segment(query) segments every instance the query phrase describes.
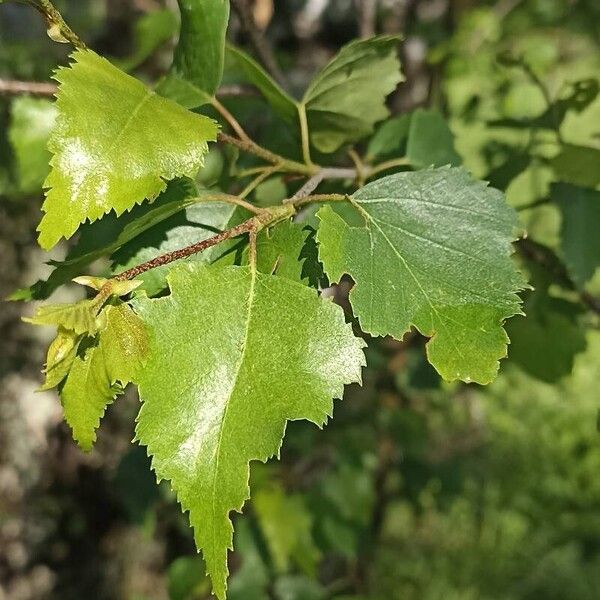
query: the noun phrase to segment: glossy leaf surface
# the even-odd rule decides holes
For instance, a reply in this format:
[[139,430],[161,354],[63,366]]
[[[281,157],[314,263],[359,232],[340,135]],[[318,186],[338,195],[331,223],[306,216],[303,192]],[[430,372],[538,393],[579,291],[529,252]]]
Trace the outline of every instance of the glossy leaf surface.
[[143,405],[138,418],[137,439],[148,447],[158,479],[169,479],[184,510],[189,511],[197,545],[202,550],[216,597],[225,598],[228,548],[232,546],[232,526],[228,515],[231,510],[240,511],[249,494],[249,461],[267,459],[278,454],[287,420],[306,419],[322,426],[333,411],[332,398],[340,398],[345,384],[360,380],[364,343],[354,336],[339,307],[318,297],[315,291],[282,278],[257,273],[246,267],[219,268],[190,264],[174,269],[168,277],[172,295],[154,300],[139,299],[136,306],[151,332],[150,358],[139,383]]
[[124,73],[91,51],[77,51],[72,55],[73,65],[57,70],[56,79],[61,83],[57,101],[59,116],[48,146],[53,154],[51,172],[46,182],[49,189],[43,208],[45,214],[38,228],[40,245],[45,249],[52,248],[62,237],[69,238],[85,220],[94,221],[113,210],[118,216],[146,199],[153,199],[166,188],[165,180],[194,174],[203,163],[203,158],[208,149],[207,142],[216,139],[217,127],[213,120],[188,112],[178,105],[153,93],[140,82]]

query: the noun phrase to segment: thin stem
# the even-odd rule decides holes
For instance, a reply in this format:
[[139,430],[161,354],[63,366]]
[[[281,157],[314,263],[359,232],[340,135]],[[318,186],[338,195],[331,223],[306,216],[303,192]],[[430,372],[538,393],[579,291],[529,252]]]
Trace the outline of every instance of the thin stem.
[[213,193],[215,194],[202,195],[198,197],[198,202],[223,202],[236,205],[244,208],[257,215],[265,212],[264,209],[259,208],[244,200],[243,197],[222,193]]
[[255,235],[264,228],[293,217],[296,212],[295,207],[290,205],[281,205],[265,209],[255,216],[236,226],[222,232],[210,238],[196,243],[181,249],[166,253],[121,273],[113,279],[117,281],[123,281],[133,279],[146,272],[159,267],[199,253],[222,242],[253,231]]
[[410,161],[405,157],[397,159],[394,159],[380,163],[374,166],[368,171],[366,175],[366,179],[369,179],[380,173],[396,167],[410,165]]
[[354,169],[338,168],[323,168],[313,175],[292,197],[285,201],[293,204],[302,199],[312,194],[312,193],[325,179],[354,179],[357,175],[357,171]]
[[218,88],[215,94],[219,97],[225,98],[230,97],[243,97],[241,96],[256,97],[261,95],[257,88],[251,85],[241,84],[231,84],[229,85],[224,85]]
[[13,95],[28,94],[40,96],[52,96],[58,91],[58,86],[52,83],[19,81],[13,80],[0,80],[0,95]]
[[296,207],[305,205],[310,203],[317,202],[328,202],[349,201],[349,196],[342,194],[313,194],[301,198],[293,203]]
[[313,166],[310,151],[310,140],[307,116],[306,111],[306,106],[302,103],[298,105],[298,111],[301,131],[302,145],[303,159],[306,165]]
[[270,44],[256,26],[248,0],[231,0],[232,6],[239,16],[242,27],[246,32],[257,54],[267,70],[282,87],[286,88],[286,82],[283,74],[277,62]]
[[248,135],[240,124],[226,107],[214,96],[211,101],[212,106],[218,111],[229,124],[242,141],[250,142],[251,140]]
[[[28,94],[44,96],[52,96],[57,92],[58,88],[57,84],[50,82],[43,82],[8,80],[0,79],[0,95],[11,95]],[[248,85],[224,85],[219,88],[216,93],[217,97],[228,98],[226,97],[255,96],[259,94],[255,87]]]
[[253,154],[275,165],[279,165],[279,170],[308,175],[312,175],[318,171],[318,167],[313,165],[309,166],[299,162],[287,159],[268,150],[260,146],[251,140],[247,140],[239,139],[224,133],[220,132],[218,136],[219,141],[235,146],[242,150]]
[[262,170],[244,189],[239,195],[241,198],[245,198],[261,184],[265,180],[273,174],[279,170],[279,165],[275,165],[267,169]]
[[257,230],[258,229],[254,228],[249,231],[249,263],[253,271],[256,271],[257,265]]
[[359,187],[362,187],[366,181],[368,168],[364,163],[362,159],[359,155],[354,149],[348,150],[348,155],[354,163],[357,175],[357,180]]

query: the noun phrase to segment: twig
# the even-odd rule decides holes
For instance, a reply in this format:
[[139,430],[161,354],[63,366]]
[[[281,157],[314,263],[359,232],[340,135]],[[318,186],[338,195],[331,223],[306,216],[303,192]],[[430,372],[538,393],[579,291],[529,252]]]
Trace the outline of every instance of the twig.
[[0,95],[12,95],[29,94],[39,96],[52,96],[58,91],[58,86],[52,83],[19,81],[13,80],[4,80],[0,79]]
[[237,226],[222,232],[210,238],[178,250],[164,254],[123,272],[115,277],[114,279],[118,281],[123,281],[133,279],[146,272],[156,268],[199,253],[224,241],[249,232],[256,227],[256,216],[244,222]]
[[240,96],[257,97],[261,95],[257,88],[251,85],[235,84],[229,85],[223,85],[217,90],[216,95],[223,98],[230,97],[240,97]]
[[364,39],[371,37],[375,34],[375,24],[376,18],[377,0],[355,0],[356,7],[359,18],[359,29],[360,37]]
[[[58,91],[58,85],[51,82],[40,82],[28,81],[8,80],[0,79],[0,95],[10,95],[29,94],[43,96],[52,96]],[[254,86],[248,85],[224,85],[219,88],[216,93],[217,97],[224,98],[246,96],[250,97],[259,95],[258,91]]]
[[250,138],[237,120],[225,106],[214,96],[211,101],[212,106],[218,111],[229,124],[242,141],[251,142]]
[[295,203],[311,195],[314,190],[326,179],[354,179],[357,175],[357,170],[350,168],[322,168],[309,179],[292,197],[284,202]]
[[245,140],[239,139],[221,132],[217,135],[219,141],[235,146],[242,150],[253,154],[261,158],[274,165],[279,165],[280,170],[290,172],[298,173],[311,176],[315,174],[319,169],[313,165],[308,165],[295,161],[287,159],[268,150],[260,146],[251,140]]
[[265,180],[270,176],[275,173],[280,169],[278,164],[272,167],[262,170],[244,189],[239,195],[241,198],[245,198],[261,184]]
[[308,165],[313,165],[310,152],[310,140],[308,122],[305,104],[302,103],[298,105],[298,113],[301,130],[302,148],[304,162]]
[[293,202],[293,205],[297,207],[300,206],[315,202],[327,202],[346,201],[350,198],[346,195],[340,194],[315,194],[311,195],[308,195]]
[[54,30],[76,49],[87,49],[86,45],[73,30],[69,27],[60,13],[49,0],[38,0],[36,3],[29,0],[26,2],[37,9],[45,19],[49,28],[49,32]]
[[382,172],[399,166],[406,166],[410,165],[410,161],[404,157],[405,158],[394,159],[377,164],[367,171],[366,175],[366,179],[369,179]]
[[133,279],[146,272],[159,267],[199,253],[222,242],[247,233],[257,233],[263,229],[295,215],[296,211],[294,206],[288,205],[279,205],[268,209],[264,209],[253,217],[236,226],[222,232],[208,239],[193,244],[181,249],[166,253],[121,273],[112,279],[122,281]]
[[256,26],[249,4],[247,0],[231,0],[231,4],[238,15],[242,26],[249,38],[258,56],[268,71],[281,86],[286,87],[286,82],[282,72],[278,65],[271,47],[269,43]]
[[210,194],[198,196],[198,202],[223,202],[236,205],[244,208],[255,214],[263,214],[266,210],[258,207],[257,207],[246,201],[242,197],[224,193],[210,193]]
[[357,178],[359,187],[362,187],[367,178],[368,168],[365,164],[360,156],[354,149],[348,150],[348,155],[354,163],[357,174]]

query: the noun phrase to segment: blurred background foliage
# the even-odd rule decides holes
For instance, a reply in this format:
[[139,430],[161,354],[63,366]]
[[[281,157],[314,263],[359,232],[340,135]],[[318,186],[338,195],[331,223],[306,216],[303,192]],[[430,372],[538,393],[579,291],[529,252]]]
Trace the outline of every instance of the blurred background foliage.
[[[376,32],[401,32],[405,38],[400,50],[407,80],[389,102],[396,116],[360,148],[369,159],[407,155],[413,165],[460,163],[507,193],[508,201],[519,211],[528,236],[517,255],[535,287],[525,298],[527,317],[510,322],[511,349],[497,381],[488,387],[443,384],[426,362],[422,339],[370,340],[364,386],[350,388],[324,432],[302,422],[289,425],[280,462],[253,465],[253,497],[236,523],[236,551],[231,556],[230,597],[234,600],[597,600],[600,588],[600,448],[596,425],[600,396],[600,360],[598,246],[600,163],[600,4],[595,0],[363,0],[258,0],[246,5],[293,91],[302,91],[314,71],[351,38]],[[47,339],[19,322],[22,306],[3,301],[0,316],[0,599],[197,600],[209,597],[209,587],[186,520],[166,484],[156,485],[143,450],[130,444],[137,399],[130,394],[110,408],[95,451],[84,456],[71,441],[54,394],[35,394]],[[48,274],[34,239],[48,157],[45,145],[56,111],[48,98],[4,94],[0,108],[0,296]],[[57,3],[71,24],[93,48],[150,83],[167,70],[177,28],[176,3],[170,0],[63,0]],[[38,15],[26,7],[4,4],[0,9],[0,79],[49,82],[52,70],[66,61],[68,49],[48,39]],[[253,96],[223,99],[266,146],[290,153],[290,132]],[[224,182],[234,159],[215,148],[201,177],[203,183]],[[254,201],[265,206],[280,201],[288,193],[286,181],[273,177],[255,190]],[[234,10],[229,37],[252,51],[252,37]],[[232,64],[224,77],[228,86],[244,83]],[[334,293],[343,304],[347,290],[342,285]],[[577,243],[589,235],[585,249]]]

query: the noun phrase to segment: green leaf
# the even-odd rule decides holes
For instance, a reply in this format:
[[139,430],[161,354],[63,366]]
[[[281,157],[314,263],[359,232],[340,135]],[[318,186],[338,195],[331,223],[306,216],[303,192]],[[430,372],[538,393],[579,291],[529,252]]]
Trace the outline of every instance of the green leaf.
[[[144,234],[137,237],[114,254],[112,269],[114,273],[119,273],[161,255],[209,238],[242,220],[236,218],[238,214],[235,205],[213,202],[204,204],[197,204],[149,229]],[[150,270],[138,277],[143,283],[143,289],[151,296],[156,295],[167,287],[166,278],[173,265],[167,265]],[[188,258],[189,261],[205,263],[213,262],[223,251],[223,244]]]
[[260,272],[267,274],[273,274],[290,279],[297,282],[301,282],[303,278],[303,267],[300,256],[304,246],[308,233],[302,226],[290,221],[285,221],[272,228],[264,230],[257,236],[257,267]]
[[600,264],[600,237],[598,233],[598,225],[600,221],[600,192],[571,185],[560,183],[552,185],[551,192],[552,199],[557,203],[562,214],[561,240],[562,250],[567,268],[571,276],[578,286],[582,287],[592,278]]
[[73,54],[73,65],[57,70],[56,79],[61,83],[57,99],[59,115],[49,143],[53,156],[51,163],[52,170],[45,183],[49,188],[43,208],[45,214],[39,226],[41,247],[48,249],[55,245],[61,237],[70,238],[85,220],[94,221],[113,210],[119,215],[146,199],[154,199],[166,186],[165,180],[194,174],[203,163],[203,158],[208,149],[207,142],[216,140],[217,124],[205,117],[188,112],[178,105],[153,93],[137,80],[127,75],[91,51],[78,51]]
[[437,111],[418,108],[414,112],[384,121],[370,141],[367,154],[371,158],[391,158],[405,156],[413,167],[420,168],[434,166],[438,167],[448,165],[457,166],[462,162],[454,147],[454,136],[443,116]]
[[70,250],[65,261],[49,261],[55,268],[47,280],[40,280],[26,288],[19,289],[10,296],[10,300],[35,300],[47,299],[57,288],[66,283],[79,274],[91,263],[101,257],[113,254],[120,248],[143,233],[198,202],[198,192],[190,179],[178,179],[168,183],[167,188],[153,203],[135,206],[132,210],[118,218],[114,213],[108,214],[99,221],[92,224],[85,224],[81,227],[78,241]]
[[252,503],[269,548],[271,558],[278,572],[285,573],[289,570],[292,560],[308,575],[315,577],[316,566],[320,556],[319,550],[315,545],[312,535],[312,517],[305,504],[303,497],[299,495],[286,495],[280,486],[273,485],[261,489],[254,495]]
[[517,226],[516,214],[505,202],[500,192],[470,178],[465,170],[456,167],[395,174],[369,184],[354,194],[352,200],[355,211],[364,222],[363,226],[351,226],[328,205],[318,212],[321,223],[317,236],[320,247],[320,256],[330,281],[339,281],[344,274],[348,274],[357,282],[349,297],[363,330],[374,335],[390,335],[400,340],[412,325],[431,339],[427,346],[428,359],[445,379],[489,383],[498,371],[498,360],[506,355],[507,337],[501,326],[505,319],[519,312],[518,292],[525,284],[510,259],[511,245]]
[[228,600],[264,600],[267,593],[266,589],[269,583],[269,573],[253,535],[248,521],[243,519],[237,519],[234,541],[237,555],[241,557],[242,564],[231,577],[228,586]]
[[410,130],[412,115],[409,113],[388,119],[381,124],[369,142],[367,153],[368,159],[383,158],[390,158],[404,156],[406,153],[406,147]]
[[438,111],[433,110],[417,109],[412,114],[406,152],[407,157],[411,165],[420,168],[432,166],[439,167],[447,165],[458,166],[462,162],[454,147],[454,137],[446,121]]
[[199,106],[210,101],[220,84],[223,73],[226,33],[229,17],[229,0],[178,0],[181,16],[181,30],[171,69],[165,80],[158,86],[158,92],[181,103],[188,108]]
[[23,321],[36,325],[59,326],[65,329],[72,331],[78,335],[85,334],[92,335],[96,333],[104,326],[104,321],[99,314],[105,299],[94,298],[82,300],[76,303],[49,305],[44,305],[40,306],[32,317],[28,318],[24,317]]
[[138,418],[137,439],[148,447],[158,479],[169,479],[184,510],[189,511],[197,545],[202,550],[217,598],[225,598],[227,549],[232,546],[232,526],[228,517],[230,510],[240,511],[249,494],[248,481],[250,460],[265,461],[278,453],[287,420],[307,419],[322,427],[333,410],[332,398],[341,398],[344,384],[360,381],[364,341],[354,337],[340,307],[319,298],[314,290],[283,278],[260,274],[246,267],[215,268],[188,263],[171,271],[168,277],[172,295],[160,299],[136,301],[136,306],[151,332],[150,358],[138,385],[143,404]]
[[170,9],[163,9],[146,13],[137,20],[134,27],[134,53],[126,59],[121,61],[115,61],[118,67],[125,71],[131,71],[146,61],[153,53],[158,48],[163,44],[171,39],[177,30],[178,21],[175,14]]
[[551,162],[552,166],[557,177],[560,181],[584,187],[594,188],[600,185],[600,150],[595,148],[570,144],[563,144],[561,151]]
[[333,152],[345,143],[354,142],[370,134],[375,123],[386,118],[390,114],[385,105],[385,99],[397,86],[403,80],[397,55],[396,48],[399,40],[399,36],[379,36],[370,39],[354,41],[342,48],[338,54],[313,80],[305,94],[302,102],[306,109],[311,139],[315,147],[322,152],[328,153]]
[[563,299],[552,297],[549,293],[547,285],[534,281],[535,291],[527,293],[524,302],[524,310],[528,317],[524,319],[513,319],[507,325],[507,330],[511,340],[509,358],[529,374],[548,383],[554,383],[572,372],[576,355],[586,349],[586,335],[578,320],[583,311],[582,306]]
[[533,118],[519,119],[500,119],[487,123],[494,127],[500,127],[523,128],[529,129],[533,128],[558,129],[563,122],[570,111],[580,113],[592,103],[596,98],[600,90],[600,85],[597,79],[590,78],[572,82],[567,94],[553,102],[543,113]]
[[202,559],[198,556],[182,556],[171,563],[168,572],[168,582],[169,600],[195,600],[199,598],[206,597],[209,592],[210,584],[204,572],[205,568]]
[[287,94],[257,62],[242,50],[232,45],[227,45],[227,54],[235,63],[243,73],[247,81],[258,89],[273,109],[275,113],[288,122],[294,124],[298,122],[298,111],[297,102]]
[[101,330],[96,339],[88,338],[81,344],[79,353],[75,358],[60,393],[66,421],[73,430],[73,436],[83,450],[90,451],[96,438],[96,431],[107,406],[119,395],[126,384],[135,380],[142,367],[148,348],[147,336],[144,324],[126,303],[108,306],[105,311],[106,327]]
[[11,107],[11,121],[8,134],[15,156],[19,190],[24,193],[28,193],[41,191],[43,182],[47,175],[49,170],[48,164],[50,159],[50,154],[47,148],[48,138],[56,120],[57,110],[54,102],[24,96],[14,100]]

